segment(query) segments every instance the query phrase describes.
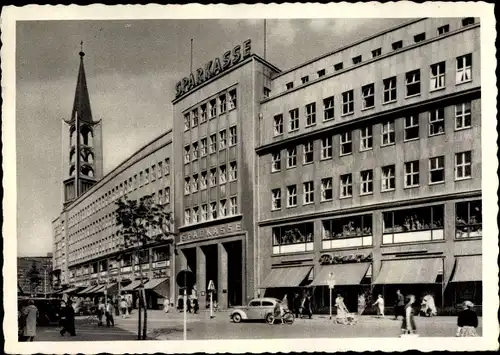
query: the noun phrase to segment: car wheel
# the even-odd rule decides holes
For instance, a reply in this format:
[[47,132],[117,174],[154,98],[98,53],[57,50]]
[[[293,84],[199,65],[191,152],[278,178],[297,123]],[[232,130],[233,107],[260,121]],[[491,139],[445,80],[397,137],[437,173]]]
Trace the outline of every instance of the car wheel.
[[232,317],[233,322],[236,323],[240,323],[242,319],[241,315],[239,313],[235,313]]
[[267,314],[265,319],[268,324],[274,324],[275,318],[272,313],[268,313],[270,314]]

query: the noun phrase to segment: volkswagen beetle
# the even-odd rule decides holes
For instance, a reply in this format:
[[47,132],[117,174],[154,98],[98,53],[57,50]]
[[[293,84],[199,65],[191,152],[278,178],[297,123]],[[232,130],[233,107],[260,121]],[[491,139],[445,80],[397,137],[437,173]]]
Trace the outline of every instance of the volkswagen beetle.
[[272,314],[276,303],[281,303],[281,301],[275,298],[267,297],[262,298],[255,298],[250,301],[247,306],[235,306],[235,309],[231,312],[229,316],[231,320],[235,323],[239,323],[243,320],[265,320],[269,314]]

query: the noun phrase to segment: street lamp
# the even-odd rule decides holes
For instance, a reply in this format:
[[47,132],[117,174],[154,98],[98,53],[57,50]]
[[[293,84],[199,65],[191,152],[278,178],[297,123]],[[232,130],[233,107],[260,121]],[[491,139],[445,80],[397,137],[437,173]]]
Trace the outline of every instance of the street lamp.
[[334,274],[332,271],[330,274],[329,272],[329,279],[327,282],[327,283],[329,287],[329,315],[330,315],[329,319],[332,319],[332,292],[335,285],[335,281]]

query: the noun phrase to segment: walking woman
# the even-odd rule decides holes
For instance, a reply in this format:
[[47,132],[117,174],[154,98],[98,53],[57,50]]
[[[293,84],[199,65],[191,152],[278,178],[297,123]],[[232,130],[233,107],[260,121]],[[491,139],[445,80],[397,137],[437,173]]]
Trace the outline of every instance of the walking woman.
[[463,309],[458,315],[457,324],[457,328],[456,337],[476,337],[477,335],[476,329],[478,325],[478,319],[477,314],[473,311],[474,304],[470,301],[465,301],[463,305]]
[[360,294],[358,297],[358,315],[362,315],[366,307],[366,301],[365,296],[364,294]]
[[38,309],[34,304],[34,300],[30,299],[27,306],[23,309],[22,314],[25,318],[25,323],[23,331],[26,341],[32,342],[36,334],[36,324],[38,313]]
[[381,294],[379,294],[377,299],[373,306],[377,306],[377,313],[379,317],[385,318],[384,309],[385,311],[385,303],[383,298]]
[[405,306],[404,307],[404,313],[401,330],[403,335],[411,334],[412,335],[416,335],[416,325],[414,319],[414,314],[413,305],[415,301],[415,296],[410,294],[407,298],[407,302]]

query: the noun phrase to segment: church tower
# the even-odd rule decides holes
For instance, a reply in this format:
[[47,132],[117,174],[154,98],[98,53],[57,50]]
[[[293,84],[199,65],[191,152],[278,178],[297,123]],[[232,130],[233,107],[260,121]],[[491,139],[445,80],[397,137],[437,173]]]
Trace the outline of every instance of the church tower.
[[64,193],[64,206],[68,205],[93,186],[103,175],[102,167],[103,163],[102,148],[102,126],[101,121],[94,121],[92,115],[88,90],[86,80],[83,59],[85,55],[82,48],[79,53],[80,59],[80,63],[71,118],[68,120],[62,119],[69,132],[69,141],[63,155]]

